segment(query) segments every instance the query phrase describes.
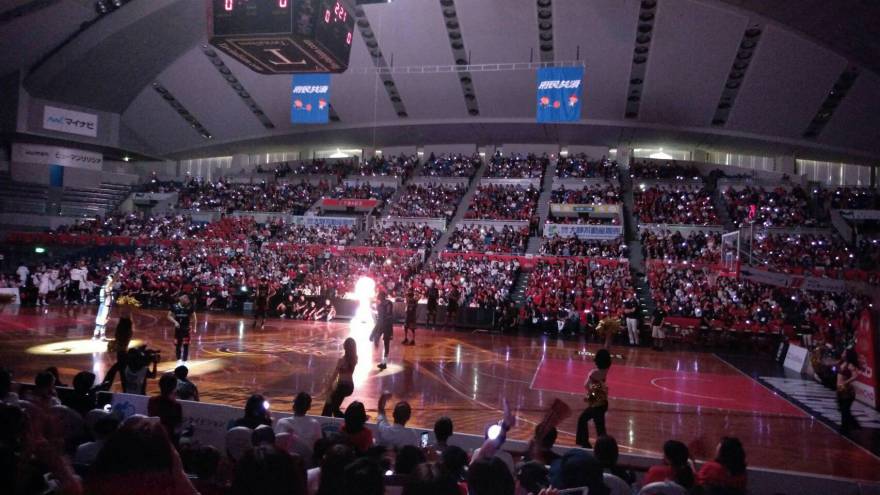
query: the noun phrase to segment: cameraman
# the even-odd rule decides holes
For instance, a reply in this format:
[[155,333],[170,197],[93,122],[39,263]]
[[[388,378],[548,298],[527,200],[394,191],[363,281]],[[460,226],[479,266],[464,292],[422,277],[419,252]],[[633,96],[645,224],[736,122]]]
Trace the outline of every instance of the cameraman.
[[[123,382],[123,392],[133,394],[146,395],[146,381],[148,378],[152,379],[157,376],[157,365],[161,358],[161,354],[157,351],[147,350],[146,346],[129,349],[127,357],[127,364],[124,372],[125,378]],[[152,369],[150,370],[148,365],[152,362]]]
[[187,294],[179,297],[179,302],[173,306],[167,315],[167,319],[174,325],[176,358],[179,361],[186,362],[188,358],[191,333],[196,333],[197,319]]

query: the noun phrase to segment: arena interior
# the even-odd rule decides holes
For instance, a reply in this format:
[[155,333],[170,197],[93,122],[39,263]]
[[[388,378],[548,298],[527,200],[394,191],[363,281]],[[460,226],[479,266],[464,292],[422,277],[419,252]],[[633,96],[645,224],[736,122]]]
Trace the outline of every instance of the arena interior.
[[880,36],[880,5],[876,1],[642,0],[1,0],[0,10],[0,492],[12,494],[508,495],[605,494],[880,494],[880,420],[877,376],[880,294]]

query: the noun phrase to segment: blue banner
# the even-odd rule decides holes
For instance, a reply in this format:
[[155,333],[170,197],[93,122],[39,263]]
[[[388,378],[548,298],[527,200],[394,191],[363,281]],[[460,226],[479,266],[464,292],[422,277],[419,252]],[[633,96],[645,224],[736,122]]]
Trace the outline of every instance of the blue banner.
[[292,76],[292,85],[291,122],[295,124],[325,124],[329,122],[330,78],[330,74],[305,74]]
[[580,120],[581,110],[581,100],[584,71],[583,67],[567,67],[563,68],[542,68],[537,71],[537,122],[573,122]]

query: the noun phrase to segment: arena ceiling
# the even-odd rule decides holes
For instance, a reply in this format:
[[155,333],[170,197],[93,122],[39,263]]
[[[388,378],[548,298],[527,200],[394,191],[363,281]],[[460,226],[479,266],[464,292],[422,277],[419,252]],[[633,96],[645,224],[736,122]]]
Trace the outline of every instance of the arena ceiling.
[[[675,143],[712,149],[735,149],[758,154],[787,154],[868,162],[880,156],[880,41],[877,2],[864,0],[773,2],[762,0],[402,0],[359,7],[349,72],[333,76],[331,104],[339,120],[321,128],[289,124],[289,76],[261,76],[220,53],[207,52],[205,8],[203,0],[137,0],[81,29],[96,17],[93,0],[0,0],[0,75],[21,71],[30,95],[121,114],[120,147],[147,154],[170,157],[207,156],[311,144],[377,146],[473,142],[484,144],[543,142],[564,144]],[[397,67],[571,60],[580,59],[586,66],[583,118],[579,124],[546,126],[534,123],[534,71],[474,71],[467,74],[392,74],[393,85],[384,84],[369,69],[382,64]],[[211,135],[202,137],[162,96],[170,93]],[[230,74],[220,72],[213,59],[220,59]]]

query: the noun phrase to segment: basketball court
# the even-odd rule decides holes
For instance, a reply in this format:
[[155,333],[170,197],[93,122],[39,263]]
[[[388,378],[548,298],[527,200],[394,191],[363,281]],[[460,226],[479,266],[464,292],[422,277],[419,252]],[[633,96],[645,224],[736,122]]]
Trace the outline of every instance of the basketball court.
[[[341,352],[342,341],[350,335],[358,341],[359,365],[356,370],[354,399],[363,401],[374,418],[377,397],[386,389],[414,406],[413,425],[430,428],[439,416],[447,415],[454,419],[456,432],[479,434],[499,416],[500,398],[505,396],[519,411],[520,424],[513,432],[514,438],[528,439],[532,428],[556,397],[568,404],[575,413],[560,425],[559,444],[573,446],[576,416],[583,407],[582,382],[592,366],[592,354],[599,346],[581,341],[463,332],[444,332],[419,329],[415,348],[398,345],[403,329],[396,327],[389,368],[381,373],[375,367],[377,354],[368,340],[369,330],[344,322],[322,323],[271,319],[264,330],[252,329],[250,320],[230,315],[201,313],[190,366],[192,379],[199,387],[202,400],[241,406],[250,393],[264,393],[275,410],[289,411],[292,398],[299,390],[309,391],[315,398],[313,414],[321,410],[328,376]],[[611,405],[608,415],[608,429],[626,453],[658,454],[665,439],[675,438],[690,443],[698,458],[710,457],[718,436],[737,435],[746,446],[751,466],[867,480],[880,480],[880,459],[833,430],[824,418],[790,401],[764,378],[760,381],[712,353],[670,350],[663,352],[616,346],[609,381]],[[111,365],[105,342],[92,340],[95,314],[93,308],[20,309],[8,307],[0,311],[0,362],[18,371],[17,379],[26,382],[38,371],[53,364],[58,367],[67,384],[77,371],[93,370],[100,378]],[[163,353],[160,370],[174,369],[172,335],[161,311],[139,310],[135,317],[135,338]],[[150,392],[156,389],[156,381],[149,381]]]

